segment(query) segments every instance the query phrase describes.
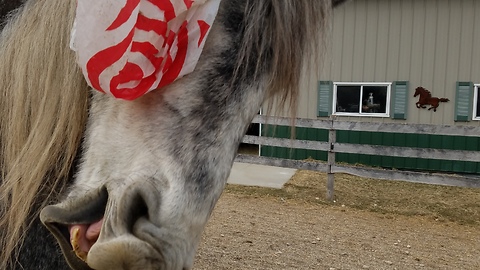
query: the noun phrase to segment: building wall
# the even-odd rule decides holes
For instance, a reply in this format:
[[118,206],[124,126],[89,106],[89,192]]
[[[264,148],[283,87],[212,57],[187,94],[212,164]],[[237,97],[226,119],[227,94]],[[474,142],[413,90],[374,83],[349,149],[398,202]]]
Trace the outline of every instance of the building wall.
[[[480,0],[352,0],[334,11],[330,43],[326,44],[327,50],[323,67],[319,73],[306,78],[302,87],[305,91],[301,91],[298,114],[301,118],[324,119],[328,117],[318,117],[318,90],[317,86],[319,81],[351,82],[384,82],[409,81],[407,115],[406,120],[387,117],[368,117],[338,116],[336,120],[427,124],[480,126],[480,121],[455,122],[456,81],[480,83]],[[441,149],[480,151],[480,137],[471,137],[369,132],[338,131],[337,142],[407,147],[421,147]],[[361,164],[391,168],[464,173],[480,173],[480,162],[420,159],[415,157],[405,158],[351,154],[337,154],[337,161],[355,164]],[[260,155],[283,158],[327,160],[327,152],[262,146]],[[418,99],[413,97],[416,86],[422,86],[430,90],[435,97],[447,97],[451,102],[441,104],[436,112],[416,108],[415,104]],[[296,139],[328,141],[328,131],[319,129],[296,128]],[[263,129],[263,136],[290,138],[290,127],[276,126],[270,131]],[[476,13],[479,19],[475,20]]]
[[[320,73],[306,80],[304,88],[309,90],[301,93],[299,105],[299,117],[317,118],[317,92],[316,81],[327,80],[342,82],[379,82],[410,81],[407,120],[400,120],[405,123],[434,124],[457,124],[480,125],[480,121],[473,121],[466,123],[454,123],[455,97],[455,85],[457,81],[469,81],[480,84],[480,29],[480,1],[476,0],[353,0],[335,10],[333,18],[331,40],[328,44],[324,65]],[[413,98],[414,89],[419,85],[431,90],[433,96],[450,98],[450,102],[441,104],[437,112],[417,109],[415,105],[417,98]],[[400,122],[389,118],[353,117],[338,117],[341,119],[355,121]],[[479,21],[475,20],[475,14],[479,14]]]

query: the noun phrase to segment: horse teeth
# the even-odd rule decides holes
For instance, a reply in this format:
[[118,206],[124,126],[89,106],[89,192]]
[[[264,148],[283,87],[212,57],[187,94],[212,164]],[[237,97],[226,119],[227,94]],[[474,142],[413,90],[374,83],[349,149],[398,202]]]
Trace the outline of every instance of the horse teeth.
[[78,258],[79,258],[83,261],[86,261],[87,257],[88,254],[85,252],[81,250],[79,243],[80,237],[80,232],[79,234],[80,228],[78,227],[76,227],[71,230],[71,234],[70,241],[73,248],[73,250]]

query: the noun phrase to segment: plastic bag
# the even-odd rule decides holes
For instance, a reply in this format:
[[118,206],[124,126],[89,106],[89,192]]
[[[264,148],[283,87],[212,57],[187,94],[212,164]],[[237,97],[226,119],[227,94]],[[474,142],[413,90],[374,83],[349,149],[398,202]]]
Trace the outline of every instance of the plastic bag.
[[77,54],[77,59],[87,81],[92,88],[125,100],[133,100],[152,90],[163,87],[188,74],[194,70],[204,46],[205,40],[215,19],[221,0],[77,0],[77,12],[72,33],[71,47]]

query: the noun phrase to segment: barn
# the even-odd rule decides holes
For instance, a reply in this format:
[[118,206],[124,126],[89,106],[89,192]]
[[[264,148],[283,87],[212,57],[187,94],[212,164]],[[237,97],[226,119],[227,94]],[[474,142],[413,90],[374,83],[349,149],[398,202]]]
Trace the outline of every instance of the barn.
[[[336,9],[332,21],[331,41],[324,45],[326,49],[324,64],[317,74],[305,79],[305,85],[300,97],[298,114],[300,118],[319,119],[333,119],[337,121],[349,121],[436,125],[450,125],[460,128],[478,127],[480,123],[480,23],[476,19],[480,11],[480,1],[472,0],[354,0]],[[480,138],[456,136],[350,131],[337,131],[337,142],[459,150],[480,151]],[[386,157],[357,154],[337,154],[337,161],[349,163],[400,169],[438,171],[461,173],[480,173],[480,162],[438,160],[400,157]],[[260,155],[274,157],[299,159],[312,158],[319,160],[327,160],[327,152],[260,146]],[[418,108],[416,104],[420,97],[413,97],[417,87],[428,89],[432,96],[444,99],[435,111],[429,109],[430,105]],[[328,130],[306,128],[296,128],[296,138],[309,140],[328,141]],[[289,126],[277,126],[273,129],[264,129],[261,135],[290,138]]]

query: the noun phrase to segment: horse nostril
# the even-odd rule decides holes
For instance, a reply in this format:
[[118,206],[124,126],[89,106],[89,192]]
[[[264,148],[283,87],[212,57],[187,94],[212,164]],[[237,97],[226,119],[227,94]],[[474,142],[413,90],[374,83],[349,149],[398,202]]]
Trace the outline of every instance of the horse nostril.
[[127,209],[128,212],[126,216],[130,218],[127,220],[127,224],[129,231],[133,231],[133,227],[138,220],[142,218],[149,219],[149,210],[146,202],[144,197],[142,196],[141,192],[137,192],[139,193],[136,193],[132,200],[131,204],[130,209]]

